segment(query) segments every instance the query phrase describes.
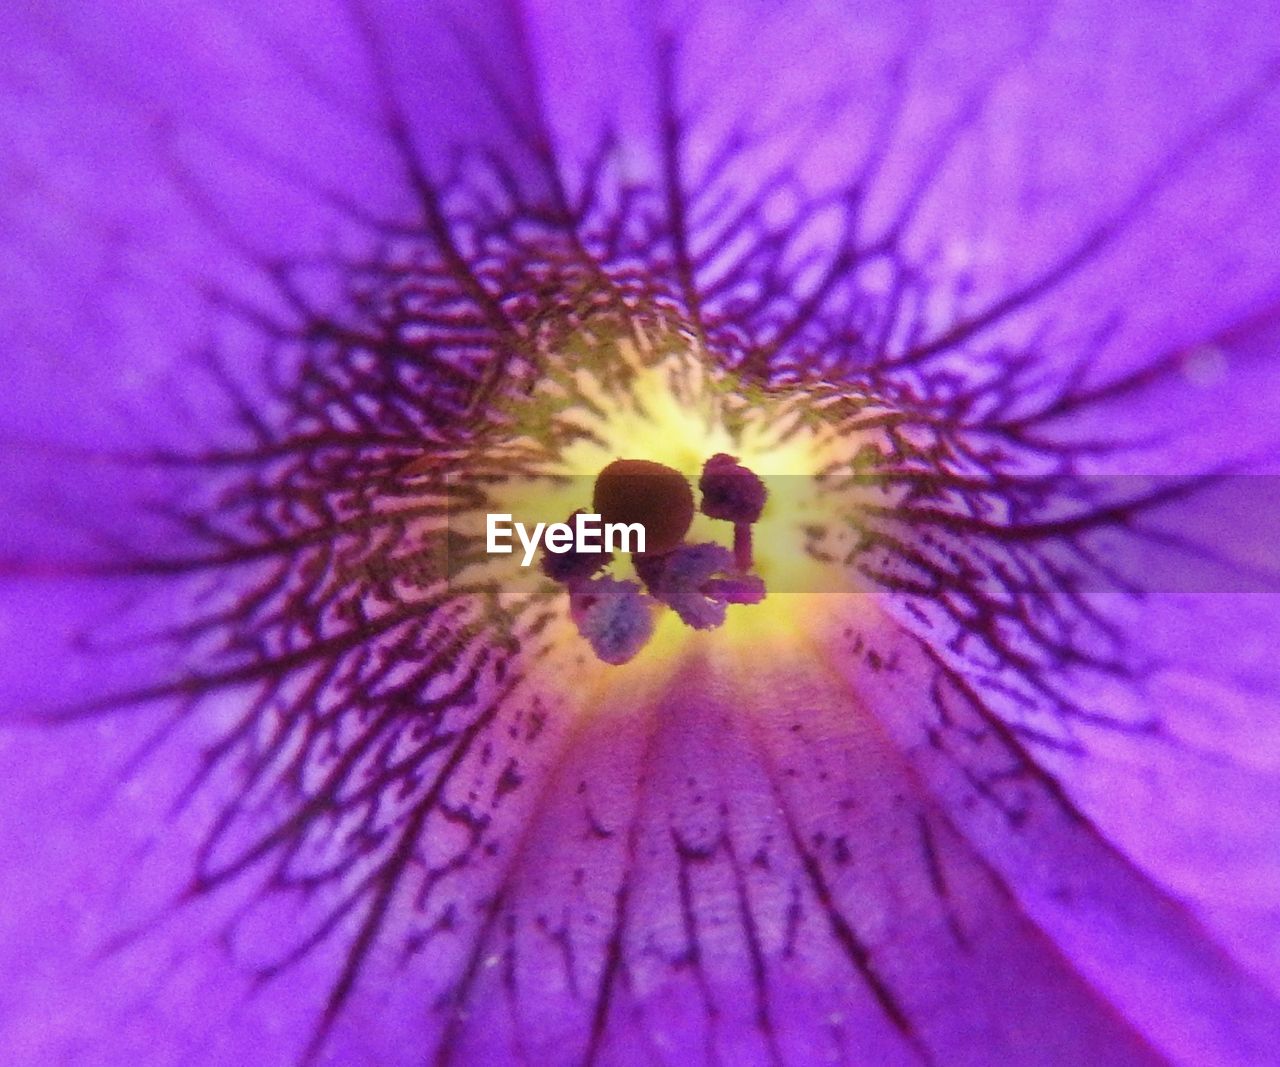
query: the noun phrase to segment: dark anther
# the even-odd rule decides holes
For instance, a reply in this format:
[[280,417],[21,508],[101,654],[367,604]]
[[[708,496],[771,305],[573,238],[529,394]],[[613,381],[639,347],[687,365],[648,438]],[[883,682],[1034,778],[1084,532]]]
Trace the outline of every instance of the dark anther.
[[736,457],[723,453],[717,453],[706,462],[698,484],[702,495],[701,512],[711,518],[734,522],[734,558],[737,569],[745,574],[753,567],[752,535],[751,527],[761,516],[767,497],[767,491],[761,479],[747,468],[737,463]]
[[644,526],[646,552],[656,554],[667,553],[681,544],[693,521],[694,505],[692,490],[684,476],[672,468],[648,460],[620,459],[609,464],[598,474],[593,493],[593,508],[605,523],[639,523]]
[[[543,552],[540,566],[545,575],[555,581],[564,584],[591,578],[609,566],[613,560],[613,553],[605,551],[595,552],[580,551],[575,547],[561,553]],[[580,508],[569,517],[567,524],[572,527],[576,516],[583,512]]]
[[751,524],[759,520],[764,508],[767,492],[762,480],[747,468],[737,463],[736,457],[719,452],[706,461],[699,482],[699,489],[702,493],[701,512],[711,518]]

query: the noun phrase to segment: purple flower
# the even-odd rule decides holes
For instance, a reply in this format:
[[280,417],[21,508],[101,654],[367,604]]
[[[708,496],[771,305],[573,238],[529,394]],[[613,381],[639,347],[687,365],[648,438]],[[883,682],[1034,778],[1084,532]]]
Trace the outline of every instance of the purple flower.
[[[1268,5],[956,5],[371,3],[159,6],[21,5],[4,22],[0,228],[1,478],[0,1059],[35,1064],[1268,1063],[1280,1047],[1280,752],[1275,540],[1262,532],[1278,450],[1280,59]],[[542,501],[559,517],[590,504],[596,477],[618,459],[661,466],[667,489],[637,506],[683,533],[662,556],[502,571],[474,534],[484,514]]]

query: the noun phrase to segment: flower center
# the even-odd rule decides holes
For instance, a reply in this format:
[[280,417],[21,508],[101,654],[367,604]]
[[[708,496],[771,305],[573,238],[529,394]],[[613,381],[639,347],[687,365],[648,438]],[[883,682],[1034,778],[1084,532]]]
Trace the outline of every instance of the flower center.
[[[583,671],[583,653],[601,666],[628,664],[626,672],[583,673],[583,687],[644,686],[650,666],[667,675],[674,657],[709,653],[751,656],[798,642],[834,608],[837,592],[862,591],[857,575],[835,565],[853,550],[860,496],[858,451],[869,438],[848,425],[872,405],[814,385],[748,382],[707,359],[695,341],[680,333],[609,333],[601,327],[589,336],[569,335],[533,380],[510,383],[490,413],[491,432],[447,478],[447,542],[441,549],[454,594],[481,596],[506,627],[523,618],[529,627],[511,635],[541,672]],[[486,553],[486,517],[494,513],[521,522],[526,530],[578,525],[579,513],[600,515],[598,529],[645,527],[645,552],[637,552],[634,540],[589,552],[544,541],[526,566],[522,541],[511,554]]]

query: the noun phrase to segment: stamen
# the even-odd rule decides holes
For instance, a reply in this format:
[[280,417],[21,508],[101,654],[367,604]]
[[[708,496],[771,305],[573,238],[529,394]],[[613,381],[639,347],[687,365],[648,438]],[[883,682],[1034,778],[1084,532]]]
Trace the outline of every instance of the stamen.
[[755,473],[737,462],[737,457],[719,452],[706,461],[699,482],[699,489],[702,494],[701,512],[711,518],[739,523],[753,524],[760,519],[767,497],[767,492],[763,482]]
[[710,630],[724,624],[728,604],[759,604],[766,596],[764,579],[752,573],[751,528],[763,513],[767,493],[762,480],[728,453],[716,453],[705,463],[699,484],[703,497],[700,510],[708,517],[734,522],[734,551],[714,542],[685,543],[694,515],[692,491],[684,476],[672,468],[649,460],[621,459],[609,463],[595,479],[593,506],[606,522],[640,523],[646,530],[645,552],[632,553],[632,564],[641,584],[600,574],[613,560],[612,552],[544,554],[541,566],[544,574],[568,588],[571,619],[604,663],[619,664],[632,660],[653,633],[655,604],[670,606],[685,625],[697,630]]
[[632,659],[649,641],[654,629],[652,601],[644,595],[637,583],[604,577],[576,582],[570,586],[570,615],[582,636],[587,639],[599,659],[612,665],[621,665]]
[[764,583],[756,576],[725,576],[734,566],[734,558],[728,549],[712,543],[681,546],[663,557],[636,557],[636,570],[654,598],[672,608],[686,625],[699,630],[712,629],[724,624],[727,603],[757,603],[764,598]]
[[706,462],[698,485],[702,495],[701,512],[711,518],[734,522],[734,558],[737,569],[745,574],[753,568],[752,526],[761,516],[767,497],[767,491],[761,479],[752,471],[737,463],[737,457],[718,452]]
[[593,494],[593,507],[606,523],[639,523],[645,528],[645,551],[655,555],[670,552],[682,542],[693,521],[694,507],[692,490],[684,476],[670,467],[647,460],[621,459],[608,464],[597,477]]
[[[558,553],[546,552],[542,553],[541,568],[546,576],[559,583],[568,584],[576,581],[590,579],[609,566],[615,555],[608,551],[591,552],[581,551],[575,547],[565,552]],[[583,513],[580,509],[572,514],[566,522],[572,527],[576,516]]]

